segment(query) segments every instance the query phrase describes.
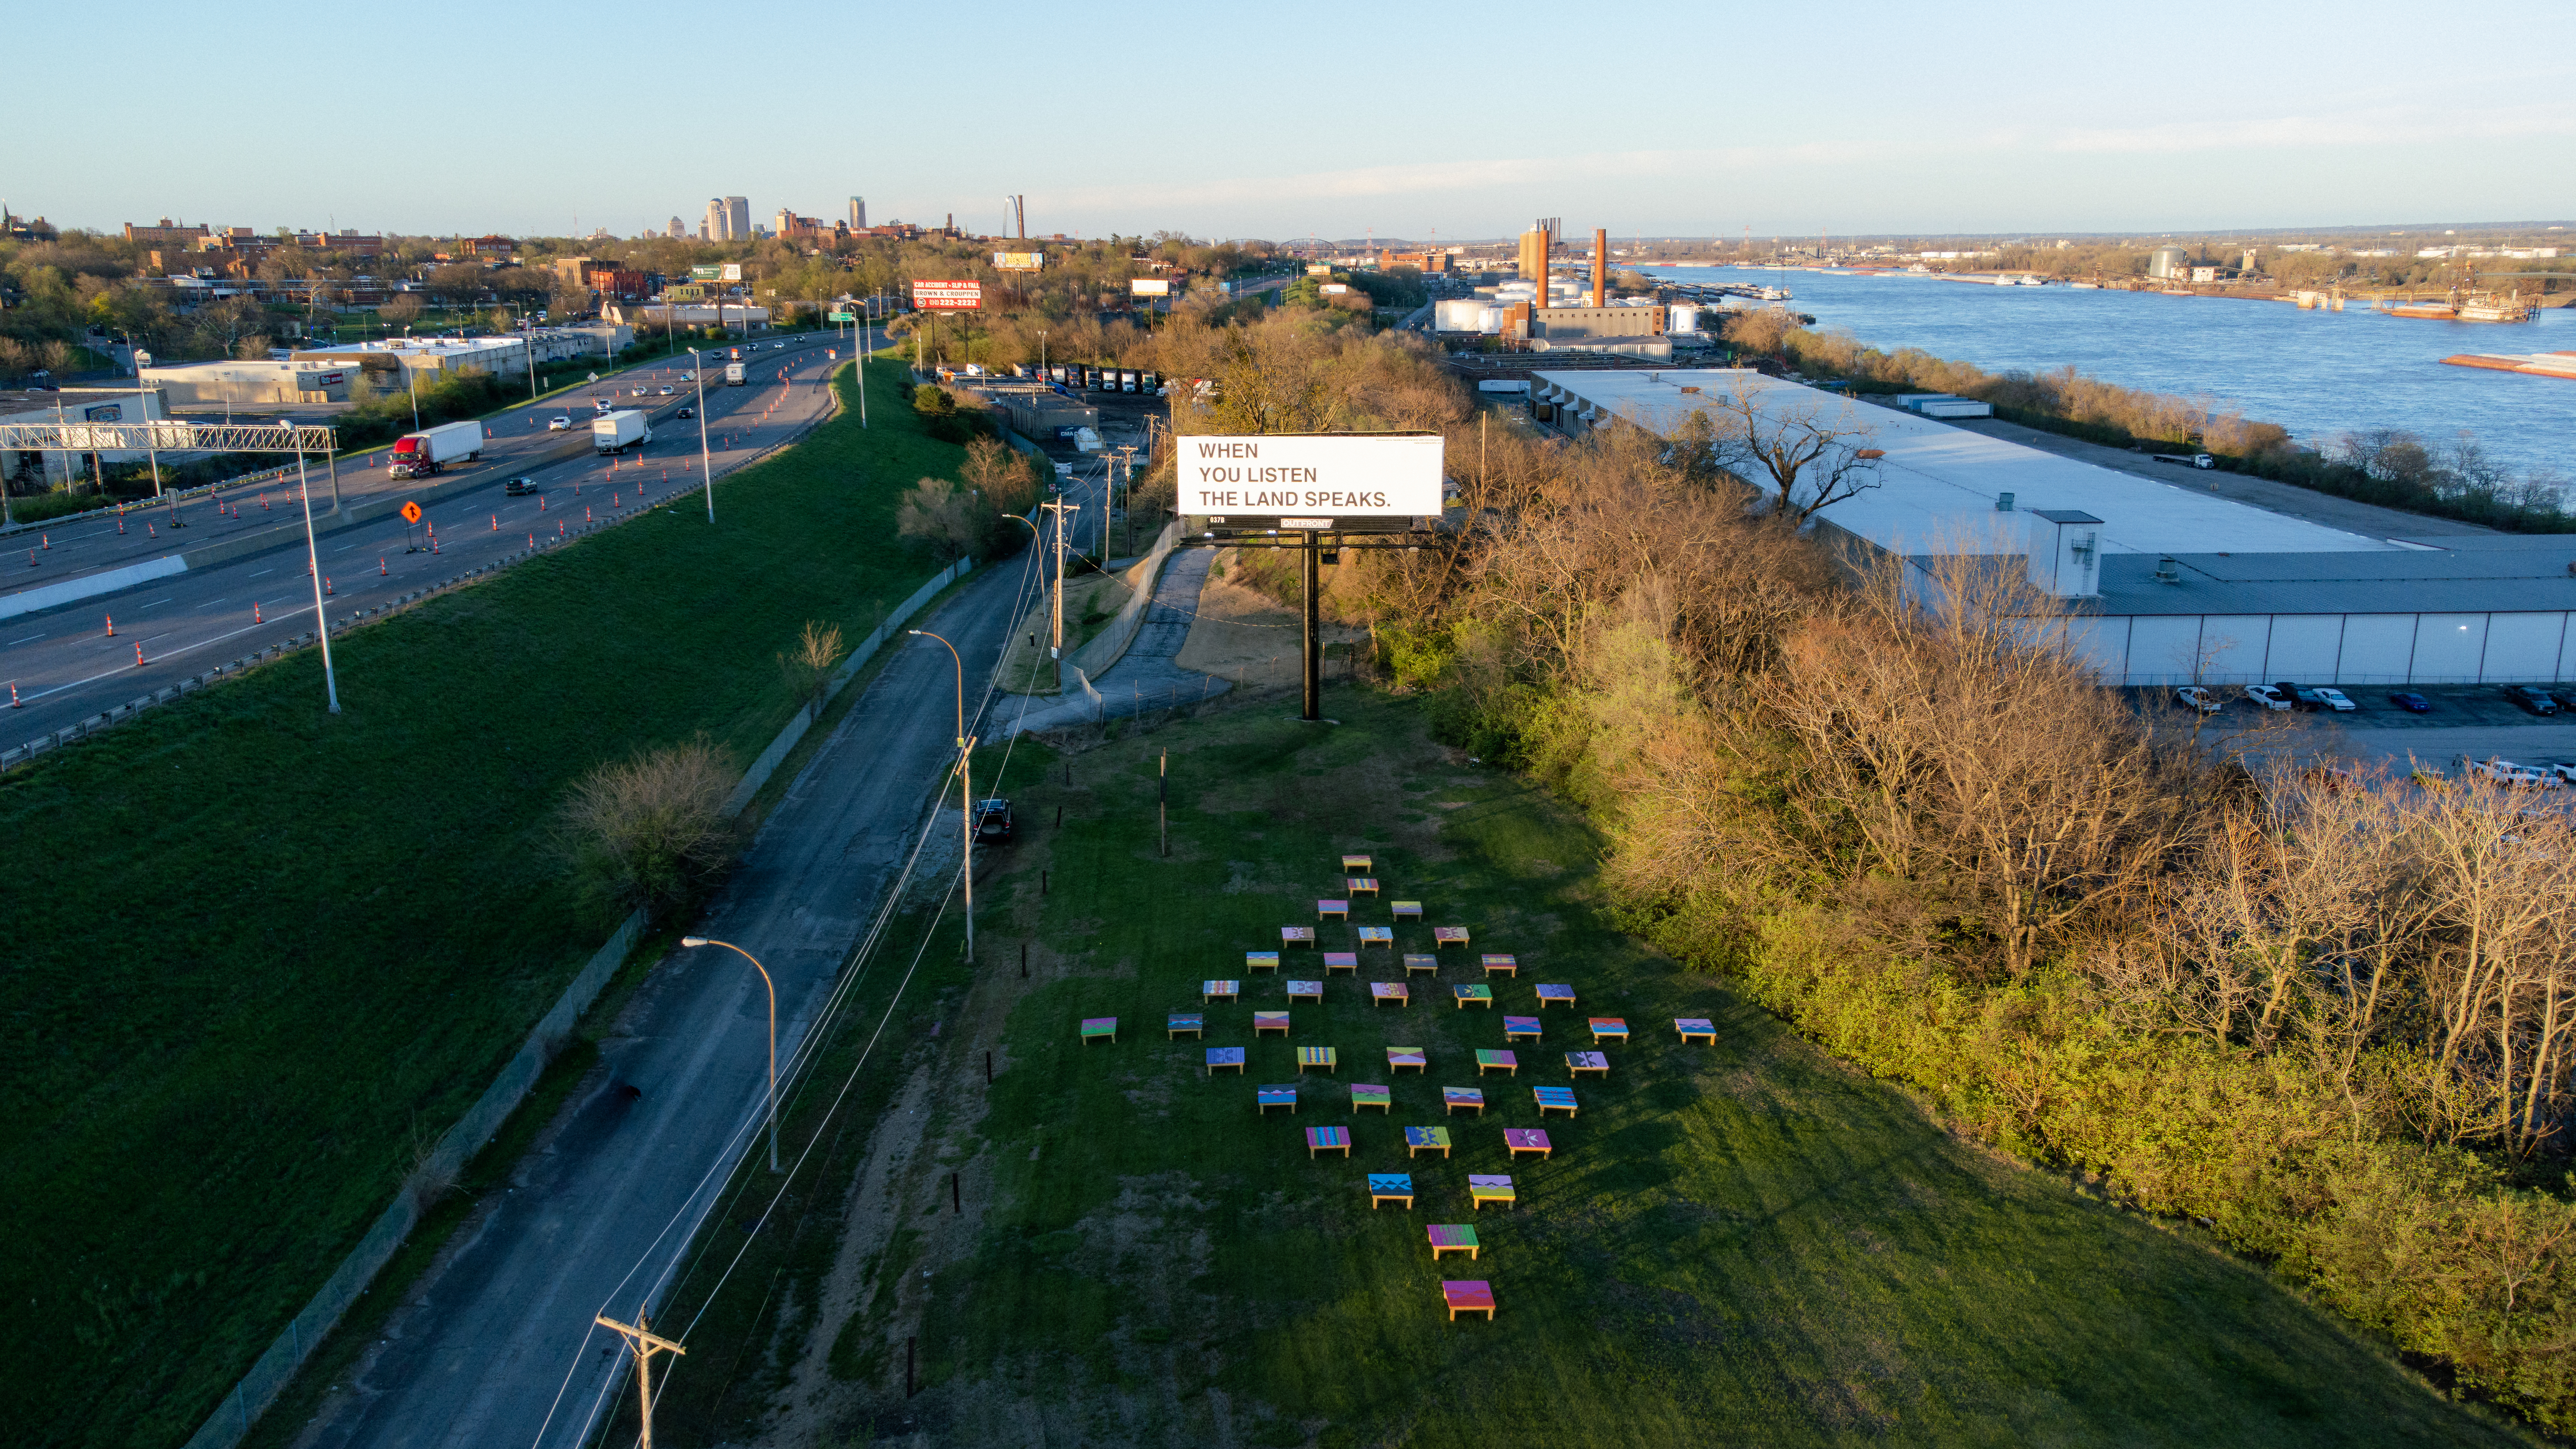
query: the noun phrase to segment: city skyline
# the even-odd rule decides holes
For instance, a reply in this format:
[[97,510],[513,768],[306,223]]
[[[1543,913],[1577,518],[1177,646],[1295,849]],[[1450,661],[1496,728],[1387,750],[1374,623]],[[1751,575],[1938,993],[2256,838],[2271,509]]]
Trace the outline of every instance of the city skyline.
[[[2009,7],[1972,25],[1930,25],[1893,6],[1828,17],[1678,15],[1589,34],[1536,6],[1505,5],[1436,40],[1418,85],[1369,68],[1319,64],[1281,69],[1286,91],[1247,112],[1246,70],[1274,66],[1284,40],[1264,20],[1152,2],[1113,46],[1058,11],[1005,4],[989,38],[999,70],[1114,62],[1154,77],[1135,104],[1109,107],[1135,125],[1079,128],[1075,145],[993,146],[981,126],[941,139],[958,97],[929,75],[872,74],[863,85],[792,80],[730,82],[711,112],[655,136],[648,156],[609,138],[576,165],[528,141],[520,111],[467,109],[390,165],[375,139],[349,127],[304,130],[288,164],[244,148],[216,156],[170,140],[167,111],[230,103],[221,79],[254,62],[251,35],[146,22],[119,59],[141,104],[97,108],[76,65],[34,75],[7,195],[19,210],[99,231],[167,215],[234,225],[354,226],[363,231],[636,236],[697,212],[706,195],[750,197],[750,213],[840,217],[849,194],[868,196],[874,217],[1003,233],[1006,194],[1027,194],[1032,234],[1173,229],[1204,236],[1510,236],[1537,209],[1628,235],[2099,234],[2391,224],[2390,218],[2557,219],[2576,142],[2576,63],[2530,51],[2497,58],[2389,45],[2413,14],[2387,5],[2354,7],[2326,34],[2299,14],[2231,19],[2226,46],[2192,48],[2186,65],[2147,68],[2120,60],[2172,27],[2136,17]],[[841,12],[798,5],[786,17],[816,51],[934,47],[944,20],[887,16],[882,38]],[[390,16],[338,21],[345,43],[366,54],[398,50],[408,39]],[[537,49],[582,41],[576,17],[511,14]],[[24,20],[38,48],[77,54],[75,21],[56,12]],[[1532,62],[1524,96],[1488,83],[1522,42]],[[1313,23],[1383,28],[1384,12],[1341,9]],[[1625,95],[1630,106],[1589,108],[1538,103],[1575,95]],[[648,3],[638,24],[679,27],[690,12]]]

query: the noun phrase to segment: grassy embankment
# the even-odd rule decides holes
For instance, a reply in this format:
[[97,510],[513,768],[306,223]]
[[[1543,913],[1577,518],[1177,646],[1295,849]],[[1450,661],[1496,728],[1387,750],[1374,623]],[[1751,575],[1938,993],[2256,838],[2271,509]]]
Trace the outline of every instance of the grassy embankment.
[[894,542],[895,498],[920,475],[951,471],[960,453],[912,426],[898,362],[873,370],[872,433],[847,413],[791,451],[720,484],[716,528],[689,506],[635,522],[335,642],[344,715],[322,713],[319,659],[302,654],[0,778],[0,829],[20,866],[8,913],[12,969],[0,977],[0,1237],[14,1246],[0,1280],[24,1327],[0,1374],[5,1439],[19,1444],[147,1445],[182,1441],[365,1229],[415,1158],[480,1091],[620,913],[578,901],[547,849],[551,815],[569,782],[599,762],[703,732],[746,763],[796,709],[775,658],[808,618],[834,621],[858,638],[933,567]]
[[[2518,1442],[2518,1436],[2448,1402],[2254,1267],[1950,1136],[1904,1093],[1839,1065],[1712,977],[1688,974],[1604,921],[1596,836],[1560,801],[1432,745],[1412,704],[1345,687],[1329,701],[1341,728],[1315,733],[1260,699],[1112,743],[1062,764],[1024,743],[998,790],[1018,798],[1022,837],[984,867],[984,970],[955,966],[951,922],[844,1116],[801,1103],[793,1141],[825,1128],[816,1170],[735,1264],[770,1189],[749,1179],[662,1321],[704,1320],[667,1385],[656,1429],[667,1442],[856,1442],[918,1426],[944,1442],[1356,1444],[1990,1442],[2222,1444]],[[1293,1010],[1293,1037],[1252,1039],[1250,1012],[1288,1007],[1283,980],[1242,965],[1339,888],[1338,854],[1370,850],[1387,896],[1355,901],[1354,923],[1388,920],[1387,899],[1421,898],[1430,919],[1398,930],[1401,950],[1428,951],[1431,924],[1469,923],[1478,949],[1518,953],[1491,1010],[1453,1008],[1449,989],[1483,974],[1453,950],[1407,1010],[1377,1007],[1347,974]],[[1507,1160],[1502,1129],[1539,1126],[1530,1086],[1569,1084],[1563,1052],[1593,1046],[1583,1015],[1624,1016],[1636,1040],[1606,1046],[1611,1074],[1575,1083],[1581,1116],[1544,1122],[1560,1157]],[[1477,1077],[1472,1050],[1503,1047],[1504,1014],[1543,1014],[1545,1040],[1517,1045],[1518,1075]],[[1497,1320],[1445,1320],[1441,1279],[1490,1280]],[[1425,1224],[1474,1223],[1490,1257],[1430,1261]],[[1172,752],[1172,858],[1155,853],[1156,754]],[[1410,1172],[1415,1209],[1368,1207],[1364,1173]],[[1472,1212],[1466,1174],[1510,1173],[1518,1206]],[[835,1086],[883,1006],[869,1005],[817,1075]],[[1400,1128],[1448,1125],[1454,1156],[1406,1158]],[[1300,1081],[1299,1113],[1256,1115],[1255,1086]],[[1307,1156],[1301,1128],[1348,1126],[1352,1156]],[[1441,1116],[1442,1085],[1482,1086],[1485,1115]],[[1391,1085],[1392,1115],[1350,1109],[1351,1082]],[[1159,1035],[1171,1009],[1206,1011],[1205,1041]],[[1247,1074],[1207,1075],[1207,1045],[1248,1047]],[[1243,1001],[1200,1007],[1200,979],[1245,977]],[[1337,1073],[1297,1075],[1297,1045],[1337,1046]],[[1573,984],[1580,1011],[1535,1011],[1537,982]],[[1389,1076],[1388,1045],[1427,1047],[1430,1072]],[[1680,1045],[1670,1019],[1712,1017],[1717,1045]],[[1081,1044],[1077,1021],[1118,1016],[1116,1044]],[[923,1392],[904,1400],[906,1342],[916,1338]],[[1398,979],[1394,956],[1370,950],[1361,979]],[[1320,959],[1292,951],[1283,977],[1322,975]],[[1323,948],[1352,949],[1353,929],[1325,922]],[[765,1404],[792,1385],[788,1420],[765,1419]],[[1026,940],[1032,979],[1008,969]]]

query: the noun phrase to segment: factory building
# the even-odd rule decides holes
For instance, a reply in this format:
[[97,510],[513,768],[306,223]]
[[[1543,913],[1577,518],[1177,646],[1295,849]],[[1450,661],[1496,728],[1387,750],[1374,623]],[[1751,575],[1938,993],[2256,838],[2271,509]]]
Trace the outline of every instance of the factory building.
[[2132,686],[2269,682],[2385,687],[2443,683],[2543,683],[2576,678],[2576,540],[2556,536],[2460,535],[2369,537],[2218,497],[2183,481],[2165,482],[2058,456],[1929,418],[1734,369],[1537,372],[1532,379],[1533,413],[1569,434],[1629,424],[1666,437],[1691,413],[1742,396],[1773,421],[1808,412],[1835,426],[1867,427],[1860,445],[1881,451],[1875,487],[1818,511],[1814,524],[1867,554],[1905,559],[1928,588],[1935,560],[1965,556],[2019,560],[2032,584],[2051,599],[2070,641],[2108,684]]

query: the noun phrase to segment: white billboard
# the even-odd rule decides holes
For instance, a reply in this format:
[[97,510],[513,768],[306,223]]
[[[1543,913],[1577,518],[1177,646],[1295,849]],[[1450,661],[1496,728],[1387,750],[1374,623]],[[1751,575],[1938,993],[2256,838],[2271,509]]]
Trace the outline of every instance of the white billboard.
[[739,282],[744,279],[741,264],[726,264],[722,267],[721,280],[727,282]]
[[1131,280],[1131,295],[1140,296],[1168,296],[1172,290],[1172,283],[1167,279],[1152,279],[1136,278]]
[[1442,512],[1443,439],[1436,435],[1309,435],[1187,436],[1177,437],[1179,512],[1201,516],[1289,515],[1320,520],[1368,516],[1436,516]]

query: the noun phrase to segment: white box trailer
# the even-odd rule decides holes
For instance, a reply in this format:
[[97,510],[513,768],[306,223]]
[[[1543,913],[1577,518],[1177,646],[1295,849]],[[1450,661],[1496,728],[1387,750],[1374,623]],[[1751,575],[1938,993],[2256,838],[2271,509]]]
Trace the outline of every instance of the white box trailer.
[[644,412],[632,409],[620,409],[599,417],[592,425],[596,453],[604,455],[620,452],[631,446],[649,442],[652,436]]
[[463,420],[426,429],[397,440],[392,451],[389,473],[395,479],[428,476],[440,471],[446,463],[478,456],[485,440],[483,423],[473,420]]
[[746,385],[746,377],[744,364],[738,362],[728,363],[724,370],[724,380],[727,385],[736,386]]

